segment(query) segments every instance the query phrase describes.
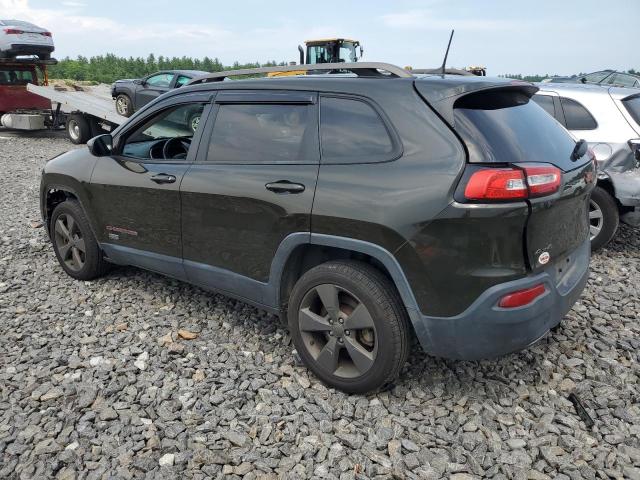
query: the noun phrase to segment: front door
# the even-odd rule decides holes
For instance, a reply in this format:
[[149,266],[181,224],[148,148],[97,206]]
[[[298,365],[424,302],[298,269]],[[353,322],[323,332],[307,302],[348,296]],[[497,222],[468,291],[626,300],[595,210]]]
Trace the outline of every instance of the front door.
[[283,240],[292,233],[310,232],[310,218],[319,165],[317,94],[308,92],[227,91],[218,93],[211,117],[203,131],[203,141],[196,160],[184,177],[181,187],[183,248],[184,262],[187,277],[193,282],[218,289],[255,302],[268,305],[273,302],[261,287],[270,280],[270,270],[275,253]]
[[154,75],[150,76],[143,80],[142,84],[136,89],[135,97],[135,109],[137,110],[161,95],[170,90],[170,86],[174,76],[172,73],[159,73]]
[[189,120],[195,109],[207,115],[207,101],[195,100],[190,102],[159,106],[135,124],[115,136],[114,141],[114,155],[99,158],[91,179],[91,200],[98,224],[96,233],[107,255],[115,262],[132,264],[178,277],[184,277],[182,266],[182,247],[180,227],[180,183],[189,165],[195,158],[201,132],[191,130]]

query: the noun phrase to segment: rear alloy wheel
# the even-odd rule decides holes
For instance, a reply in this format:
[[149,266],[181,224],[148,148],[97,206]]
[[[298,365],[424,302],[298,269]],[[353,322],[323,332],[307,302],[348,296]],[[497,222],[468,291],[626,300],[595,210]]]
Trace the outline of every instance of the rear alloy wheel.
[[619,212],[615,201],[607,191],[600,187],[596,187],[593,191],[591,195],[589,210],[590,233],[591,247],[592,251],[595,251],[609,243],[614,236],[618,228],[619,220]]
[[188,124],[190,128],[191,132],[195,133],[199,125],[199,123],[201,118],[201,114],[202,113],[198,112],[191,115],[188,121]]
[[68,136],[72,143],[77,144],[82,144],[87,142],[91,137],[91,128],[86,118],[80,114],[70,114],[67,118],[66,124]]
[[50,235],[56,255],[60,264],[68,275],[76,279],[83,280],[89,280],[104,275],[110,266],[105,260],[82,209],[76,200],[68,200],[57,205],[51,217],[50,230]]
[[289,305],[288,320],[294,343],[301,357],[313,372],[327,384],[349,393],[362,393],[375,390],[388,384],[396,378],[406,360],[409,347],[409,330],[406,312],[394,287],[386,277],[368,264],[352,261],[336,261],[320,265],[306,272],[294,287]]

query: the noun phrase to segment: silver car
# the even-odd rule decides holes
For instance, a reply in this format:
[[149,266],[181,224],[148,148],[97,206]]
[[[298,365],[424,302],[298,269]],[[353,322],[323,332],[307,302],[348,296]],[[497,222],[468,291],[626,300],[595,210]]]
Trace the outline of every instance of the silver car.
[[45,29],[24,21],[16,20],[0,20],[0,58],[10,58],[23,55],[35,55],[44,60],[48,60],[54,50],[54,45],[51,32]]
[[640,225],[640,89],[612,87],[593,85],[538,83],[539,90],[532,98],[571,132],[576,139],[585,139],[593,151],[598,162],[598,179],[597,186],[592,193],[590,214],[592,249],[594,250],[608,243],[616,233],[619,220],[634,226]]

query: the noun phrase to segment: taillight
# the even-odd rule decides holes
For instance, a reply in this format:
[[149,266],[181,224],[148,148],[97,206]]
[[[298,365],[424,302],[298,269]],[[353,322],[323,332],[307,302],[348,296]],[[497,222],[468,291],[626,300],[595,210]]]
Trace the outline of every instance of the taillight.
[[3,31],[7,34],[15,34],[17,35],[25,33],[23,31],[18,29],[7,28]]
[[51,37],[52,36],[51,32],[41,32],[41,35],[48,37]]
[[529,304],[537,298],[545,293],[546,290],[544,284],[540,284],[533,287],[513,292],[501,298],[498,304],[501,308],[514,308],[524,306]]
[[506,200],[532,198],[553,194],[560,189],[562,175],[559,168],[552,166],[531,166],[520,169],[512,168],[487,168],[474,172],[469,179],[464,192],[465,197],[470,200]]

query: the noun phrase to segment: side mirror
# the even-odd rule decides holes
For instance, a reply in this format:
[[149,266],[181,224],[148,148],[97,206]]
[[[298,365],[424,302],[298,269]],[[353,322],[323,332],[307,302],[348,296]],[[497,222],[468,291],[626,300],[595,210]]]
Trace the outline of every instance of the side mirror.
[[581,77],[580,80],[581,83],[585,84],[586,82],[586,77]]
[[133,80],[133,83],[137,85],[143,85],[144,83],[145,82],[141,79],[137,79]]
[[111,134],[103,134],[92,138],[87,142],[87,146],[92,155],[97,157],[101,157],[111,155],[112,151],[112,145],[113,139]]
[[580,139],[576,144],[571,154],[570,159],[572,161],[576,161],[587,153],[588,149],[588,144],[584,139]]

